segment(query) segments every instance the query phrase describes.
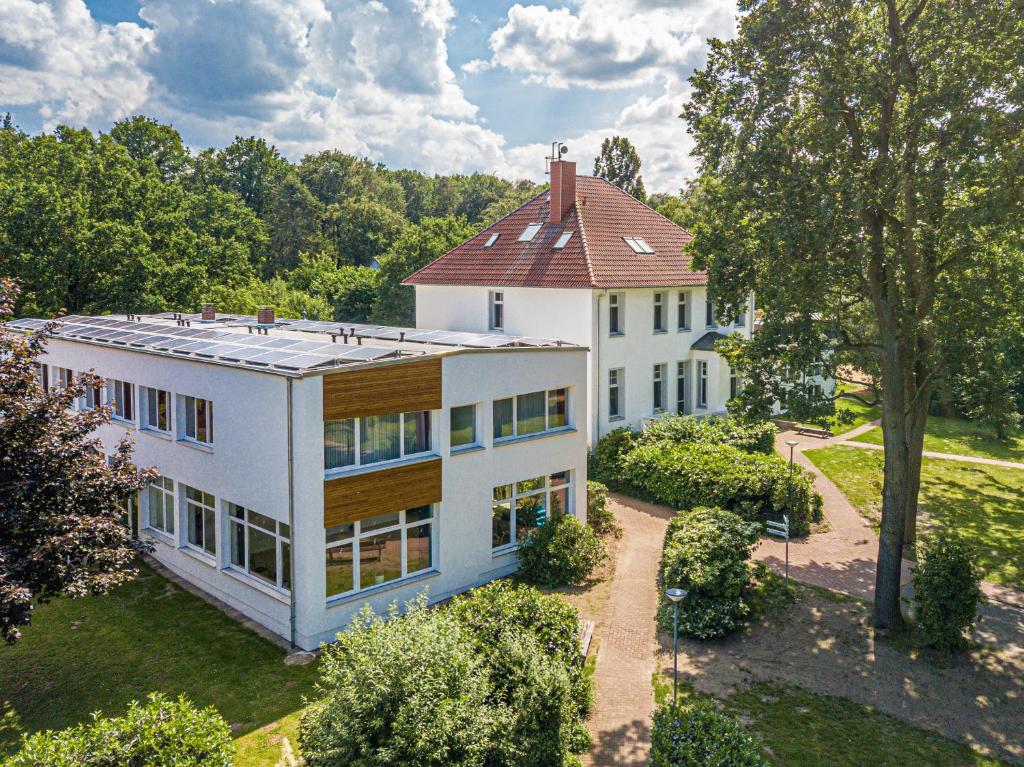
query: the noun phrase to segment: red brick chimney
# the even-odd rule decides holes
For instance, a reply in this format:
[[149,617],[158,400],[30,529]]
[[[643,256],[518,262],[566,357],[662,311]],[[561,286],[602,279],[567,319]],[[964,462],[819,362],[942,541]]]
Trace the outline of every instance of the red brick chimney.
[[201,310],[201,321],[214,321],[216,318],[216,312],[215,305],[211,304],[203,304]]
[[263,307],[258,310],[257,319],[257,323],[260,325],[275,325],[275,312],[273,308],[269,307]]
[[550,184],[551,188],[550,223],[560,223],[567,214],[569,210],[575,203],[576,181],[576,162],[555,160],[550,163]]

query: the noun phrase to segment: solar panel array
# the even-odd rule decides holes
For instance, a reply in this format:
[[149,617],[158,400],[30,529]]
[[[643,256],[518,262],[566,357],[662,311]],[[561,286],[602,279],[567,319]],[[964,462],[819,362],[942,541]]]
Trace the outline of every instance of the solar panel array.
[[525,346],[558,346],[561,342],[545,339],[539,339],[492,333],[478,333],[443,330],[433,330],[339,322],[331,322],[308,320],[280,320],[284,329],[305,332],[338,335],[355,335],[359,337],[400,342],[421,343],[472,348],[495,348]]
[[[75,339],[113,346],[166,353],[195,359],[217,361],[254,369],[296,373],[339,365],[398,357],[398,350],[261,335],[251,335],[218,329],[175,326],[146,322],[120,320],[109,317],[70,316],[60,320],[54,335],[61,338]],[[23,319],[8,323],[12,329],[35,330],[46,324],[45,320]]]

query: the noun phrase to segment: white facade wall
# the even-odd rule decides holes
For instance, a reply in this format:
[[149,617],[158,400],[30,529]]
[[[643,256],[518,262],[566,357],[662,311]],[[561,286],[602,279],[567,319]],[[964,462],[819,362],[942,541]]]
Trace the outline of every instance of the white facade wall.
[[[677,364],[685,363],[690,376],[689,411],[698,416],[725,412],[730,392],[729,367],[716,352],[691,351],[692,344],[711,329],[726,334],[737,332],[750,337],[754,312],[748,311],[741,326],[706,325],[706,287],[656,288],[636,288],[613,290],[479,287],[475,286],[416,286],[416,326],[480,332],[488,330],[490,292],[500,289],[504,301],[505,333],[563,340],[589,348],[588,383],[591,399],[587,420],[591,442],[618,427],[640,428],[645,420],[655,416],[653,398],[653,376],[655,364],[665,364],[666,412],[676,412],[678,399]],[[608,375],[612,369],[624,370],[622,417],[609,416]],[[699,358],[708,362],[708,406],[696,407],[696,363]],[[619,294],[624,330],[620,336],[609,333],[609,294]],[[685,291],[689,299],[689,325],[687,330],[678,330],[677,302],[680,291]],[[665,332],[654,331],[654,293],[664,293]]]

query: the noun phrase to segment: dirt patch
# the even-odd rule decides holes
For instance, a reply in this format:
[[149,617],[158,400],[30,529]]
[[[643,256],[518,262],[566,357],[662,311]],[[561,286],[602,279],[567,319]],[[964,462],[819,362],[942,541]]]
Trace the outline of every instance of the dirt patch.
[[[872,707],[915,726],[973,746],[1001,759],[1024,764],[1024,658],[1018,653],[979,649],[943,667],[923,658],[912,658],[887,641],[876,640],[869,625],[869,607],[859,600],[837,600],[816,590],[802,588],[797,601],[732,637],[717,643],[682,642],[680,648],[680,673],[699,691],[725,697],[756,682],[770,682],[795,686],[817,693],[849,699]],[[663,672],[672,674],[671,638],[662,634],[659,663]]]

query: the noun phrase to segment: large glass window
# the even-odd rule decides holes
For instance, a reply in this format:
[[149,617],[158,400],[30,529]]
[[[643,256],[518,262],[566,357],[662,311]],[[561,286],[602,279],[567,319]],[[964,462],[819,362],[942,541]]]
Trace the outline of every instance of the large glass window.
[[653,366],[653,410],[655,413],[664,411],[666,399],[665,393],[666,383],[666,365],[662,363]]
[[432,451],[432,427],[430,410],[370,416],[357,419],[340,419],[324,421],[324,448],[325,468],[329,470],[341,468],[370,465],[426,453]]
[[230,561],[232,566],[280,588],[290,589],[289,526],[272,518],[229,502],[227,506],[229,521]]
[[432,555],[433,507],[428,505],[328,528],[326,532],[326,593],[328,598],[381,585],[429,570],[433,566]]
[[185,424],[184,435],[187,439],[206,444],[213,444],[213,406],[211,401],[190,396],[183,397],[185,412]]
[[624,333],[624,294],[618,293],[613,293],[609,295],[609,333],[612,335],[620,335]]
[[697,407],[706,408],[708,403],[708,362],[699,360],[697,363]]
[[187,539],[190,544],[207,552],[212,555],[216,556],[216,515],[213,495],[189,486],[185,486],[186,515],[188,531]]
[[494,431],[494,440],[512,437],[526,436],[564,427],[569,424],[568,413],[568,390],[564,388],[540,391],[493,401]]
[[571,513],[571,472],[567,470],[495,487],[492,494],[492,548],[498,549],[520,543],[534,530],[542,526],[554,514]]
[[450,445],[453,450],[472,446],[477,444],[476,429],[476,405],[465,405],[456,407],[450,408]]
[[624,378],[624,369],[621,368],[609,370],[609,399],[609,418],[621,418],[623,414]]
[[107,380],[107,399],[112,408],[114,417],[123,421],[134,421],[135,414],[134,387],[132,383],[116,380]]
[[162,390],[145,387],[141,387],[142,405],[142,422],[143,428],[154,430],[166,433],[170,432],[171,428],[170,415],[170,406],[171,398],[169,392]]
[[157,476],[147,488],[148,514],[147,527],[173,535],[175,528],[175,499],[174,484],[172,480],[166,477]]

